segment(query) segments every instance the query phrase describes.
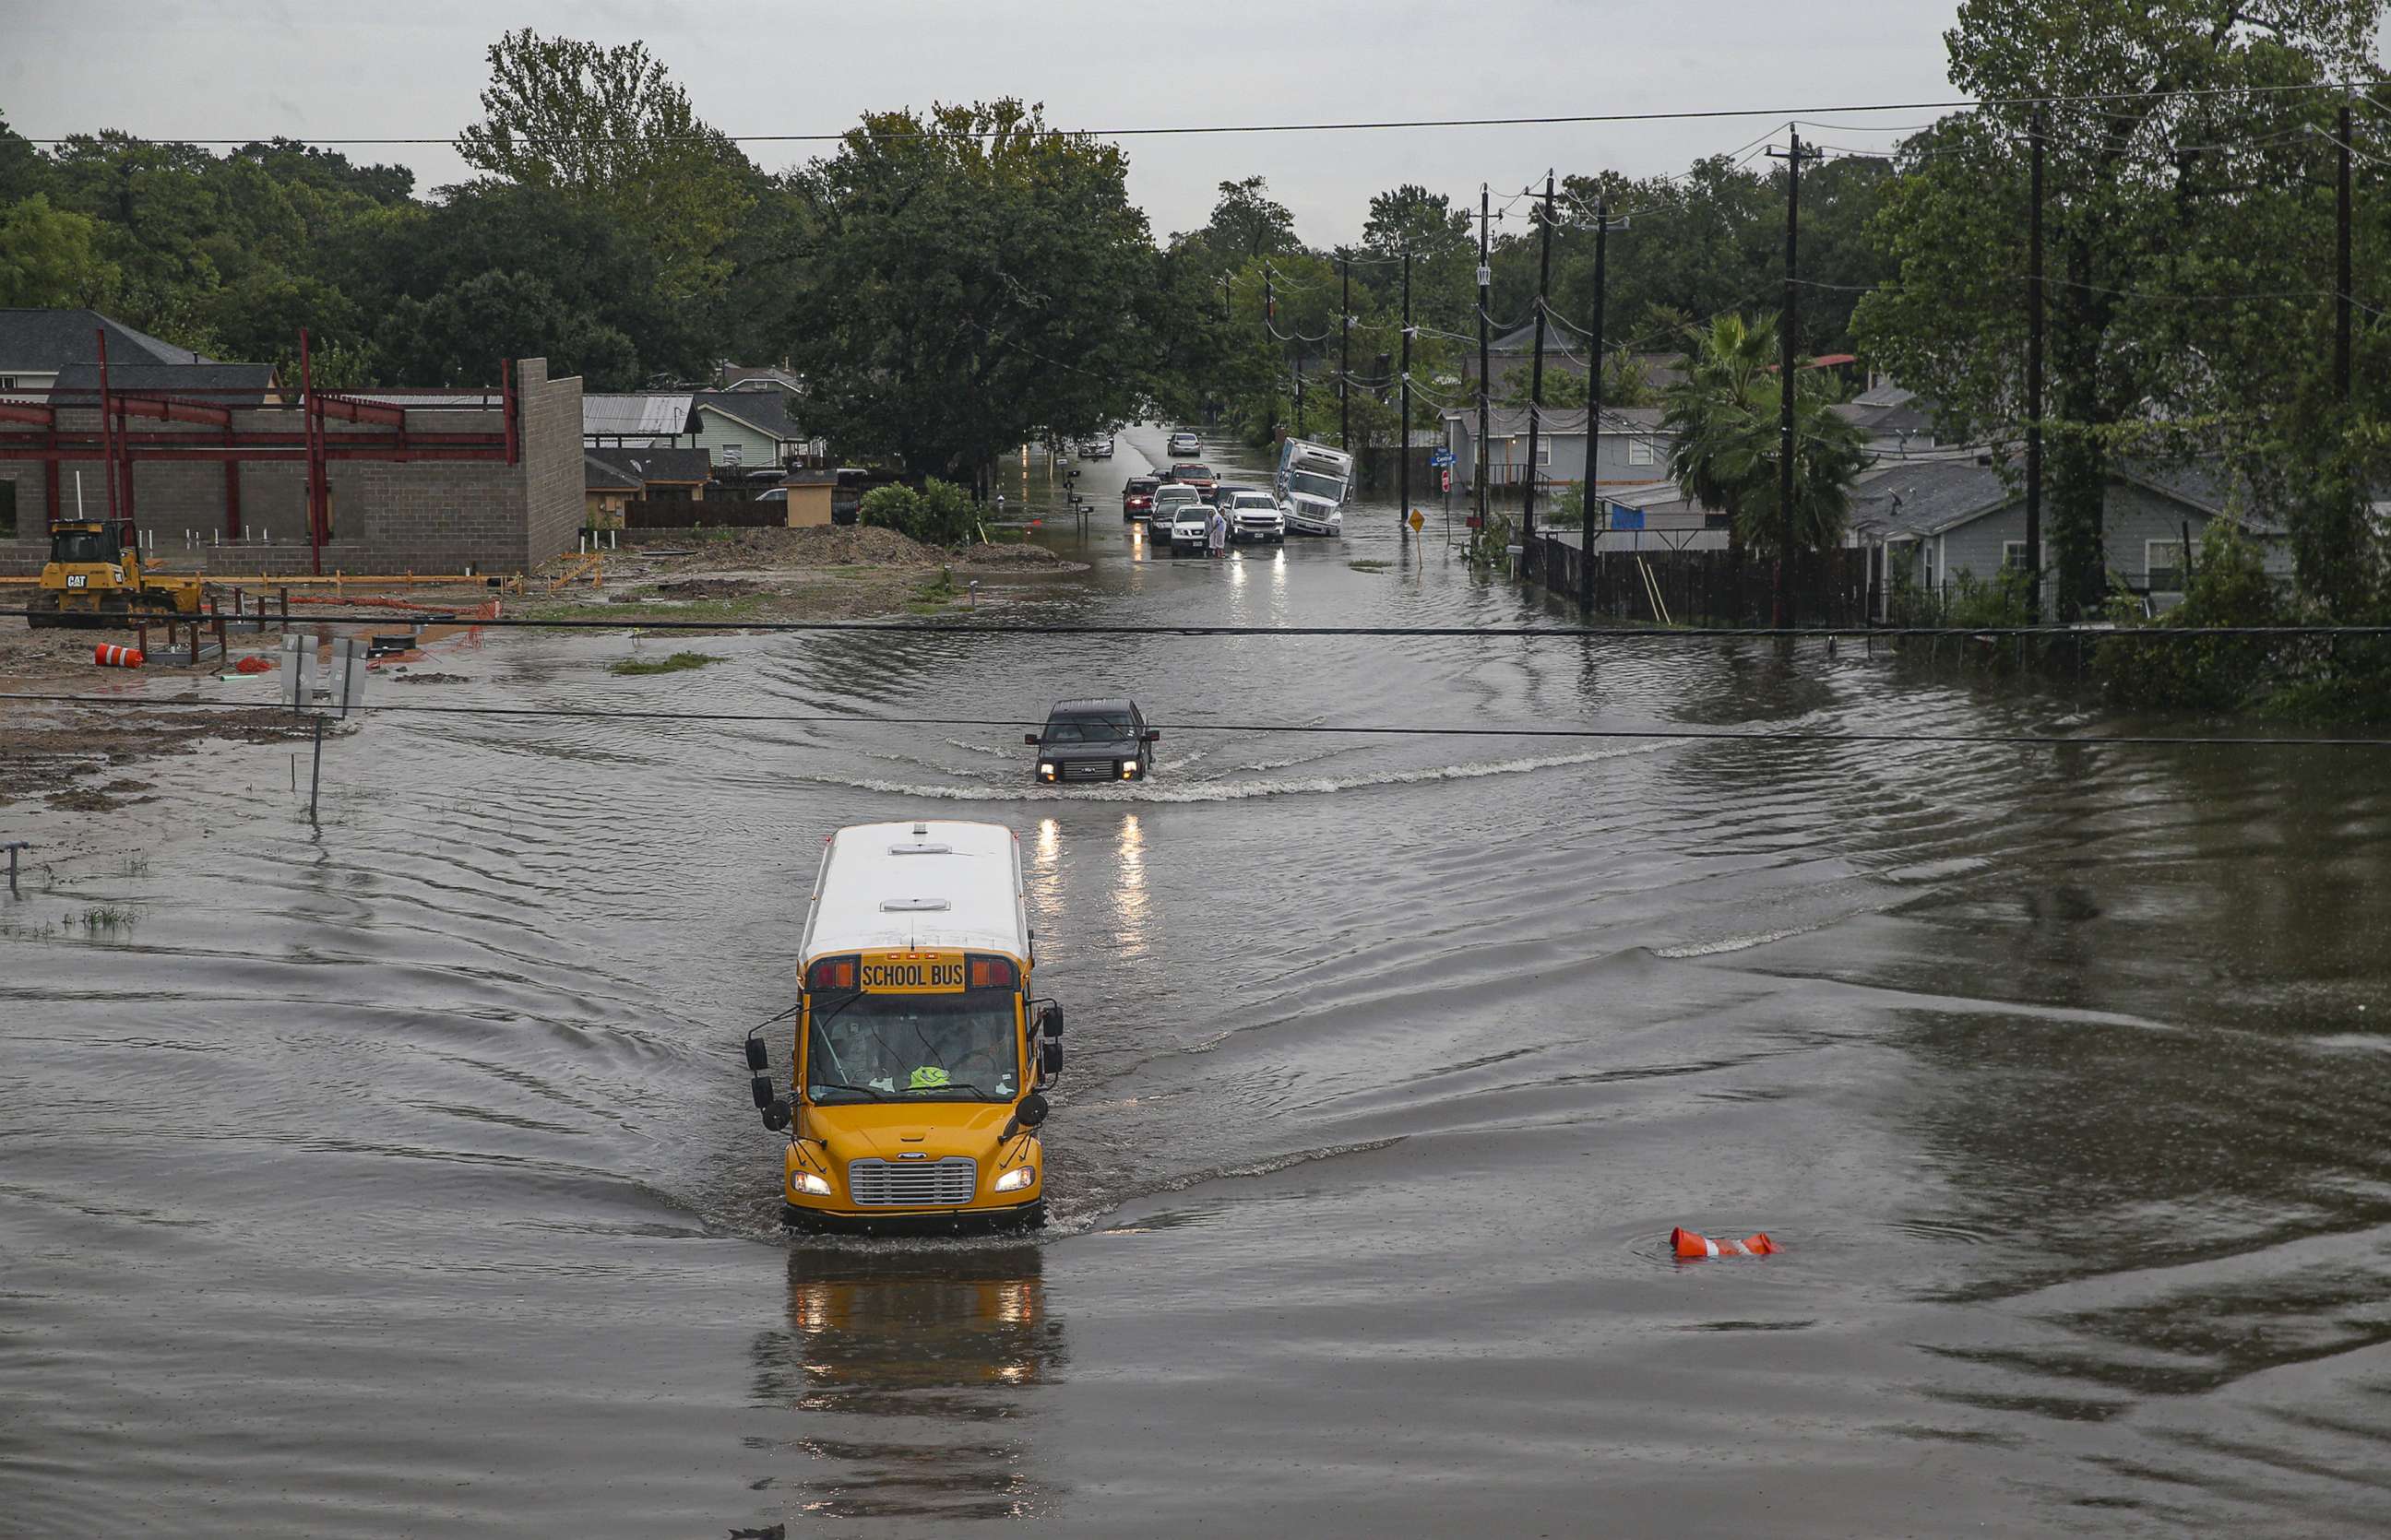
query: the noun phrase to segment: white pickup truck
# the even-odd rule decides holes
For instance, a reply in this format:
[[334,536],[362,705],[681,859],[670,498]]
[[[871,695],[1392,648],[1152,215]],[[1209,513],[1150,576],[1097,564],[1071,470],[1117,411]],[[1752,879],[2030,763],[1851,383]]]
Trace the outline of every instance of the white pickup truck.
[[1201,554],[1208,548],[1209,522],[1216,510],[1213,505],[1199,501],[1173,506],[1170,513],[1170,544],[1172,555]]
[[1286,526],[1286,517],[1277,501],[1270,493],[1255,490],[1237,490],[1224,508],[1230,520],[1232,542],[1261,542],[1275,545],[1284,543]]

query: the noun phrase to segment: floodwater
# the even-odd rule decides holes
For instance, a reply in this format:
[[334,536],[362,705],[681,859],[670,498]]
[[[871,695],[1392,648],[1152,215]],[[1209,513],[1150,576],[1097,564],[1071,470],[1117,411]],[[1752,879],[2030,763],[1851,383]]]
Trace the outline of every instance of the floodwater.
[[[1130,693],[1166,731],[1156,781],[1059,795],[1027,786],[1017,728],[384,715],[329,748],[321,832],[296,813],[286,751],[231,747],[143,768],[164,800],[107,824],[13,809],[8,833],[66,850],[0,925],[0,1530],[11,1534],[704,1536],[785,1522],[793,1534],[2362,1534],[2391,1527],[2390,782],[2366,751],[1309,736],[1203,728],[1237,724],[2097,731],[2121,725],[2065,703],[1901,675],[1860,648],[1461,639],[763,635],[704,640],[732,661],[691,675],[609,678],[627,636],[507,633],[442,657],[472,683],[403,691],[411,702],[996,718],[1035,716],[1056,696]],[[1067,1008],[1069,1067],[1048,1133],[1056,1222],[1034,1241],[791,1241],[778,1226],[778,1146],[747,1105],[741,1033],[788,1004],[801,911],[824,833],[847,822],[928,815],[1003,820],[1023,837],[1046,989]],[[1565,616],[1467,574],[1435,536],[1417,551],[1384,507],[1351,509],[1350,535],[1221,561],[1150,559],[1112,494],[1161,437],[1142,428],[1086,474],[1094,517],[1045,534],[1093,570],[989,596],[1015,619],[1469,625]],[[1766,1259],[1677,1264],[1664,1239],[1674,1225],[1780,1243]],[[1042,461],[1014,481],[1015,505],[1053,506]]]

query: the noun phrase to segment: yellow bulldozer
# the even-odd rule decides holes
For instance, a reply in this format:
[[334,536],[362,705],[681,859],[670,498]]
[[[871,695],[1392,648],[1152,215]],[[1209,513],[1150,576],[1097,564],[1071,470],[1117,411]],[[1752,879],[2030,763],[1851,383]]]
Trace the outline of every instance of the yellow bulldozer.
[[29,607],[31,626],[123,626],[137,619],[196,615],[200,610],[204,584],[198,577],[167,577],[146,571],[131,520],[75,519],[52,522],[50,555]]

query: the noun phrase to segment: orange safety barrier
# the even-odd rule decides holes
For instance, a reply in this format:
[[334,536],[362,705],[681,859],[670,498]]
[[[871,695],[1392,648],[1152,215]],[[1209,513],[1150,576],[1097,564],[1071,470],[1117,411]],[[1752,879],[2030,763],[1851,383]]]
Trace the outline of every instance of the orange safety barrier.
[[1675,1257],[1684,1261],[1731,1256],[1762,1256],[1776,1253],[1779,1249],[1765,1232],[1740,1239],[1712,1239],[1680,1227],[1673,1228],[1670,1239]]
[[140,668],[145,664],[145,655],[138,648],[114,644],[100,644],[95,648],[95,663],[101,666]]
[[251,656],[241,659],[234,667],[234,672],[243,674],[257,674],[271,671],[278,666],[275,660],[258,656]]

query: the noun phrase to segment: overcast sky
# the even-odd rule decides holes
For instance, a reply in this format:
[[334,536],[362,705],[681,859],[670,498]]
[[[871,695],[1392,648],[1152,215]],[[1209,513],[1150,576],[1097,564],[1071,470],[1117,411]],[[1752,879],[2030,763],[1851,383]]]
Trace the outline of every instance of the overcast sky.
[[[1644,0],[1224,0],[1161,6],[1071,0],[1023,4],[859,0],[581,0],[553,4],[407,0],[379,6],[225,0],[0,0],[0,111],[18,133],[42,137],[110,127],[166,138],[448,137],[478,117],[487,44],[517,25],[613,44],[641,39],[690,91],[700,116],[730,135],[838,132],[865,110],[1013,95],[1045,104],[1050,123],[1073,128],[1785,108],[1942,98],[1949,94],[1942,33],[1954,18],[1953,0],[1713,0],[1669,6]],[[1355,237],[1371,194],[1410,180],[1474,203],[1480,182],[1514,191],[1545,172],[1675,173],[1700,155],[1741,148],[1781,121],[1761,118],[1665,123],[1130,138],[1131,190],[1161,235],[1202,224],[1222,180],[1262,174],[1313,245]],[[352,157],[409,163],[424,189],[465,175],[455,152],[443,145],[352,148]],[[769,170],[808,158],[811,147],[750,143],[747,153]],[[1897,135],[1839,129],[1817,135],[1844,146],[1881,146]],[[1831,121],[1915,127],[1919,113]]]

